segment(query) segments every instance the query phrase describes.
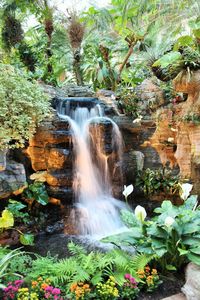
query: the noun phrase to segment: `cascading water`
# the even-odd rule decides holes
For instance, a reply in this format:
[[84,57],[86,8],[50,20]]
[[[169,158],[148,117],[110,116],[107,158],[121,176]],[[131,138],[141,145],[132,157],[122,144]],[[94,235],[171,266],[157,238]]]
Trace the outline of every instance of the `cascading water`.
[[[121,157],[122,141],[120,132],[116,124],[108,118],[104,117],[100,105],[93,103],[92,107],[86,107],[78,105],[73,108],[73,100],[60,104],[58,111],[59,117],[68,121],[71,127],[72,133],[72,140],[76,158],[75,159],[73,186],[77,210],[74,216],[80,234],[96,236],[102,236],[114,233],[124,228],[120,218],[120,209],[125,206],[124,203],[116,199],[112,195],[112,187],[109,166],[109,162],[116,160],[120,161]],[[109,149],[104,149],[105,145],[102,127],[104,127],[104,124],[110,125],[112,134]]]

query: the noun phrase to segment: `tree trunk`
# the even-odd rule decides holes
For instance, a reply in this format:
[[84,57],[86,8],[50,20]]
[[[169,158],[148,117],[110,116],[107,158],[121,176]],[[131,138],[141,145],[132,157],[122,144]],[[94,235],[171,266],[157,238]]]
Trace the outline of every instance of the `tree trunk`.
[[83,78],[81,68],[81,58],[80,49],[75,49],[73,53],[73,59],[74,57],[73,65],[73,69],[76,79],[77,84],[78,86],[82,86],[83,84]]

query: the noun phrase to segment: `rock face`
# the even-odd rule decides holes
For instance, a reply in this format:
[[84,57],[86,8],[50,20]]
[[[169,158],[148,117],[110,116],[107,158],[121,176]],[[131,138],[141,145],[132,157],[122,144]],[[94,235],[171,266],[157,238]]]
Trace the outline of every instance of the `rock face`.
[[22,192],[26,185],[26,176],[24,167],[22,164],[14,162],[15,161],[7,161],[6,169],[5,170],[0,172],[0,199],[9,197],[13,194],[17,195],[18,194]]
[[186,282],[182,289],[183,292],[186,296],[187,300],[196,300],[200,299],[200,266],[196,265],[193,263],[189,263],[186,270]]
[[[26,150],[26,154],[30,157],[32,167],[34,171],[46,171],[47,191],[51,198],[61,200],[62,204],[70,204],[73,199],[73,180],[75,156],[76,154],[73,146],[71,126],[68,122],[57,117],[56,112],[52,119],[47,121],[43,122],[32,139],[29,141],[29,146]],[[100,148],[103,157],[104,155],[107,159],[109,170],[112,170],[111,179],[113,190],[113,194],[118,197],[121,192],[122,187],[121,178],[120,165],[116,163],[120,160],[113,148],[112,141],[113,128],[112,121],[106,119],[99,122],[94,122],[90,124],[89,130],[91,134],[91,150],[94,154],[93,160],[100,169],[102,168],[101,162],[96,161],[96,157],[95,155]],[[96,143],[100,143],[100,145],[94,144]]]
[[176,77],[173,83],[174,85],[174,89],[178,92],[183,92],[188,94],[187,101],[173,105],[159,111],[158,110],[157,127],[156,131],[150,141],[151,145],[157,150],[164,166],[168,160],[171,166],[178,165],[180,169],[180,173],[183,178],[191,179],[194,183],[194,187],[193,192],[198,192],[200,188],[199,176],[200,174],[200,83],[200,71],[196,71],[189,75],[185,72],[183,72]]
[[139,100],[139,105],[138,109],[139,109],[141,115],[146,115],[150,114],[158,108],[164,104],[164,98],[162,89],[153,83],[151,79],[145,79],[136,89],[136,94]]
[[32,139],[30,140],[29,145],[25,153],[30,157],[32,165],[33,170],[36,171],[47,170],[47,175],[46,175],[48,187],[48,192],[51,197],[60,199],[64,201],[70,202],[69,199],[72,200],[72,182],[73,176],[72,172],[73,168],[72,147],[71,136],[71,131],[69,127],[69,122],[61,120],[56,115],[50,120],[43,122]]

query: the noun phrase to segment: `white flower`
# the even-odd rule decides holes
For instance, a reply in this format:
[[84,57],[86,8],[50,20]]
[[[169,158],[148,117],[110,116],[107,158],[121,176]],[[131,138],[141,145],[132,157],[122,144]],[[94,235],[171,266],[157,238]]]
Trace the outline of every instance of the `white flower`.
[[166,216],[165,223],[164,221],[165,226],[170,227],[175,221],[175,219],[169,216],[167,218]]
[[185,184],[181,184],[181,188],[180,197],[184,200],[186,200],[190,194],[191,191],[193,187],[193,185],[188,183],[183,183]]
[[147,215],[145,208],[139,205],[135,208],[135,215],[138,220],[142,222],[143,222]]
[[132,193],[134,188],[132,184],[128,186],[124,185],[123,196],[124,194],[125,198],[126,198]]
[[168,140],[168,142],[173,143],[174,142],[174,138],[173,137],[169,137]]
[[142,119],[142,116],[141,115],[139,116],[135,119],[131,122],[135,124],[140,124]]

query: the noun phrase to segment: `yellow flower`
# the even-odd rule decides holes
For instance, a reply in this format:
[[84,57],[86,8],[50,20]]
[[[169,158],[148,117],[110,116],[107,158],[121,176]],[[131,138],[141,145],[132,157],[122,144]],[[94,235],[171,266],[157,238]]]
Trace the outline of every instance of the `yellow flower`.
[[152,269],[151,275],[152,274],[153,275],[157,275],[157,270],[156,269]]

